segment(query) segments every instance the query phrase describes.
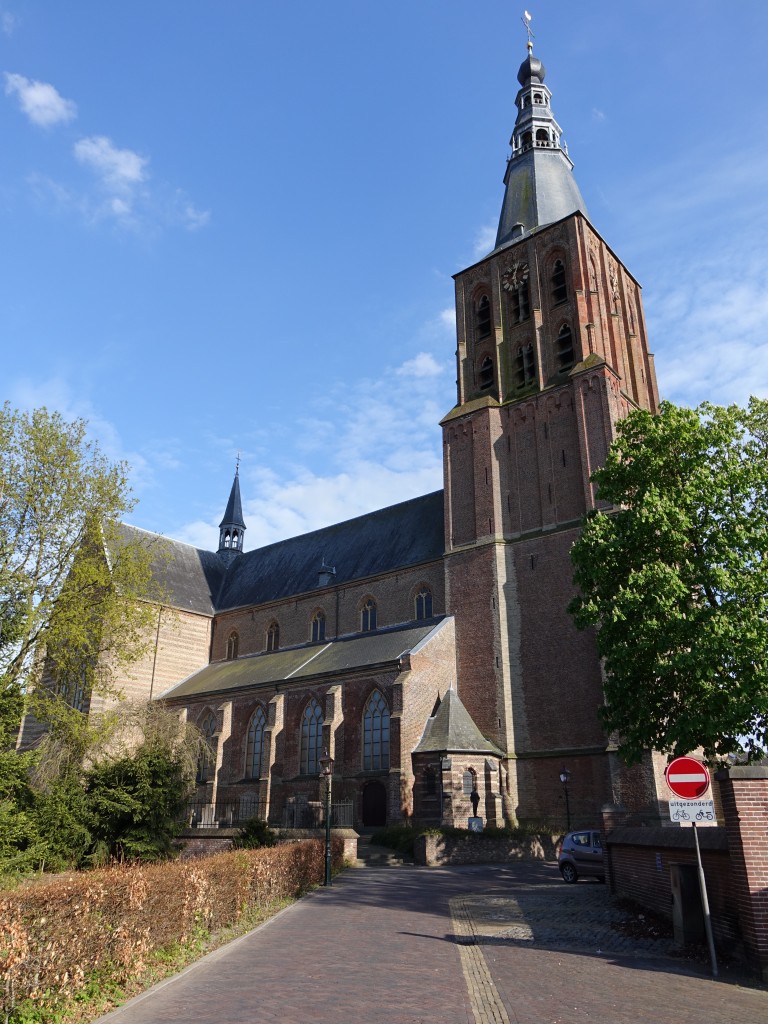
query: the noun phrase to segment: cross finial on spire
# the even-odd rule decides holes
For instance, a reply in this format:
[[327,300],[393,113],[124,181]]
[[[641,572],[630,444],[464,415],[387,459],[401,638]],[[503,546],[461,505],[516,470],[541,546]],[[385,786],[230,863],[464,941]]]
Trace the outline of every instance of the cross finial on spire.
[[531,30],[531,24],[532,16],[526,9],[521,19],[521,20],[526,30],[528,37],[527,47],[530,55],[533,48],[533,34]]
[[241,457],[240,452],[238,449],[236,460],[236,475],[239,475],[239,468]]

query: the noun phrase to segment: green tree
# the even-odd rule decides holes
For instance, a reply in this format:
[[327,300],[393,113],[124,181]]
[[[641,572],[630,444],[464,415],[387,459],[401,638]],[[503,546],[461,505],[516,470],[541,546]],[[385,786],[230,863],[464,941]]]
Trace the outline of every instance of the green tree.
[[572,552],[578,594],[570,609],[579,628],[594,627],[605,670],[605,706],[600,710],[606,727],[617,734],[622,754],[631,762],[649,748],[681,754],[702,747],[708,756],[720,757],[745,747],[752,759],[764,753],[768,732],[768,402],[752,398],[747,409],[704,405],[692,411],[664,402],[657,417],[639,410],[620,423],[604,468],[594,474],[598,500],[612,507],[590,512]]
[[55,688],[65,696],[108,690],[122,666],[144,653],[152,613],[146,599],[152,596],[151,552],[145,545],[126,543],[119,522],[133,507],[125,463],[111,463],[87,437],[85,421],[66,422],[59,414],[41,408],[30,413],[15,411],[6,403],[0,411],[0,652],[0,679],[4,694],[32,693],[44,666]]

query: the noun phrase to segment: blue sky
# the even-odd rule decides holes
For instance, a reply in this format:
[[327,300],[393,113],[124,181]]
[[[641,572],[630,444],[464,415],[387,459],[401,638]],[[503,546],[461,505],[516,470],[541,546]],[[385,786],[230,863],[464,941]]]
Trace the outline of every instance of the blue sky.
[[[0,324],[5,398],[18,408],[41,405],[84,418],[110,457],[127,459],[138,504],[134,523],[201,546],[214,546],[239,450],[248,549],[441,487],[440,417],[455,403],[453,275],[493,247],[524,39],[519,10],[499,0],[330,0],[326,3],[180,0],[0,0]],[[529,0],[536,44],[592,222],[644,287],[645,309],[662,395],[678,402],[744,402],[751,393],[768,397],[768,77],[765,73],[768,3],[752,0],[730,5],[704,0]]]

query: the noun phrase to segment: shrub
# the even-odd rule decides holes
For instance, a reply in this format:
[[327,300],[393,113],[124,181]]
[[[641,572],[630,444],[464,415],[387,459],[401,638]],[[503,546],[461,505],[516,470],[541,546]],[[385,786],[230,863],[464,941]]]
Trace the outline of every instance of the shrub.
[[277,838],[276,833],[269,827],[266,821],[254,817],[248,820],[233,839],[232,843],[233,849],[253,849],[276,846]]

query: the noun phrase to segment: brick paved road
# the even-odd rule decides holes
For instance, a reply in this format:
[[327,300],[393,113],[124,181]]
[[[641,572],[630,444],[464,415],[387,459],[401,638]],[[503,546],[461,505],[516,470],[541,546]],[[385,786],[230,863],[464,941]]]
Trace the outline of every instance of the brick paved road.
[[611,927],[615,916],[605,887],[589,881],[566,887],[552,865],[521,864],[501,867],[469,867],[448,869],[368,868],[346,871],[329,890],[318,890],[268,923],[101,1020],[114,1024],[233,1024],[237,1022],[297,1024],[555,1024],[593,1021],[608,1024],[709,1024],[735,1020],[768,1021],[768,992],[715,981],[660,953],[667,948],[626,938]]

